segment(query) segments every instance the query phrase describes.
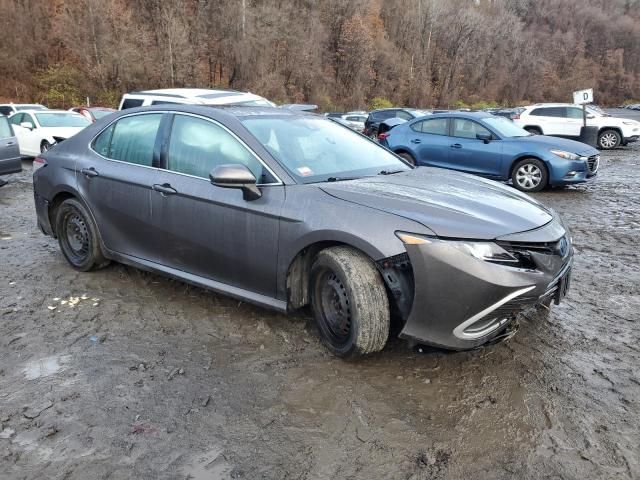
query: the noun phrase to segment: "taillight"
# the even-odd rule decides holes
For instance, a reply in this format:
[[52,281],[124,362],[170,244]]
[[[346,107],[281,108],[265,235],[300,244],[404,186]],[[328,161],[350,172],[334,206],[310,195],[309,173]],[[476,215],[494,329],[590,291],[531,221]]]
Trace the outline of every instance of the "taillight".
[[378,141],[380,141],[380,142],[386,139],[391,134],[387,133],[379,133],[377,139],[378,137]]
[[39,169],[47,165],[47,161],[44,158],[40,157],[36,157],[33,162],[33,170],[34,172]]

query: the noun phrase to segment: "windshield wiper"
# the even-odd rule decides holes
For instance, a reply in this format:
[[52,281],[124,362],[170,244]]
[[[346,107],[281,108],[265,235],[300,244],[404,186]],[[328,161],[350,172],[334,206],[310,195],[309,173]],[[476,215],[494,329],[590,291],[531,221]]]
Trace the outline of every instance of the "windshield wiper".
[[403,172],[405,170],[383,170],[379,172],[378,175],[390,175]]
[[329,177],[324,181],[329,182],[335,182],[342,181],[355,180],[363,177],[358,176],[358,177],[355,176],[351,176],[353,177]]

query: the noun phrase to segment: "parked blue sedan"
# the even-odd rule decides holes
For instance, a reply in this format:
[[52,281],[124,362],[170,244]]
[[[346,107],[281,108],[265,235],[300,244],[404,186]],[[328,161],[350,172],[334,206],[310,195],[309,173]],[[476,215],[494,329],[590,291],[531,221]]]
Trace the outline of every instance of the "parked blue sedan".
[[444,114],[436,114],[416,119],[395,127],[381,140],[382,144],[414,165],[441,167],[465,172],[503,181],[511,181],[514,187],[525,192],[539,192],[548,185],[566,185],[586,182],[597,174],[599,163],[599,154],[596,149],[580,142],[554,137],[533,135],[517,126],[509,119],[485,113],[452,112]]

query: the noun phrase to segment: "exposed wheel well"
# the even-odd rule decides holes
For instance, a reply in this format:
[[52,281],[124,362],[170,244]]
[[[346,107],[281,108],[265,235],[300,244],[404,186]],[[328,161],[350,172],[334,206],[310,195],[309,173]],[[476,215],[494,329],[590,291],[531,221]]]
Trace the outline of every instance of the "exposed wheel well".
[[534,125],[527,125],[523,127],[522,128],[528,131],[529,130],[535,130],[539,132],[541,133],[539,134],[543,134],[543,131],[541,127]]
[[621,141],[622,143],[624,140],[624,136],[623,138],[622,130],[618,127],[601,127],[598,131],[598,135],[599,135],[605,131],[610,130],[614,131],[620,135]]
[[55,219],[55,213],[62,202],[70,198],[78,198],[72,194],[68,192],[59,192],[53,199],[50,203],[48,211],[49,220],[54,237],[56,237],[56,230]]

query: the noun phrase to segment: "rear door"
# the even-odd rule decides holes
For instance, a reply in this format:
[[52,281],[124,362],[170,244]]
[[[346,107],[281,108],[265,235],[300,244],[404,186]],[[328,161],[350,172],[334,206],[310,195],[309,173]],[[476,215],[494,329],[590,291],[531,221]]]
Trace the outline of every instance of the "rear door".
[[3,116],[0,116],[0,175],[20,172],[22,168],[19,149],[17,141],[7,117]]
[[[486,128],[476,121],[465,118],[451,118],[451,141],[448,162],[450,168],[457,170],[489,177],[499,176],[502,159],[502,142],[498,139]],[[492,140],[487,143],[477,138],[477,135],[490,135]]]
[[[284,187],[276,177],[240,139],[221,124],[207,118],[183,114],[175,114],[166,153],[166,166],[159,171],[155,187],[160,189],[152,194],[152,213],[157,235],[150,239],[159,263],[223,283],[271,297],[275,297],[279,223],[279,219],[285,196]],[[214,167],[223,164],[242,164],[251,170],[261,187],[262,197],[256,200],[245,200],[240,189],[216,187],[210,183],[209,174]]]
[[565,107],[565,132],[563,135],[571,137],[579,137],[581,129],[584,123],[583,118],[583,113],[581,108],[575,107]]
[[541,127],[544,135],[555,135],[560,136],[565,135],[566,128],[565,115],[565,107],[540,107],[532,110],[530,114],[533,117],[531,123]]
[[451,140],[448,135],[449,117],[439,117],[415,122],[411,124],[408,130],[408,144],[416,155],[416,161],[418,165],[440,167],[447,168]]
[[91,208],[104,243],[109,249],[122,254],[145,259],[149,258],[149,241],[156,233],[151,224],[151,209],[150,200],[159,162],[159,147],[155,146],[164,113],[150,112],[122,117],[104,130],[95,138],[87,152],[76,164],[76,175],[79,191]]

